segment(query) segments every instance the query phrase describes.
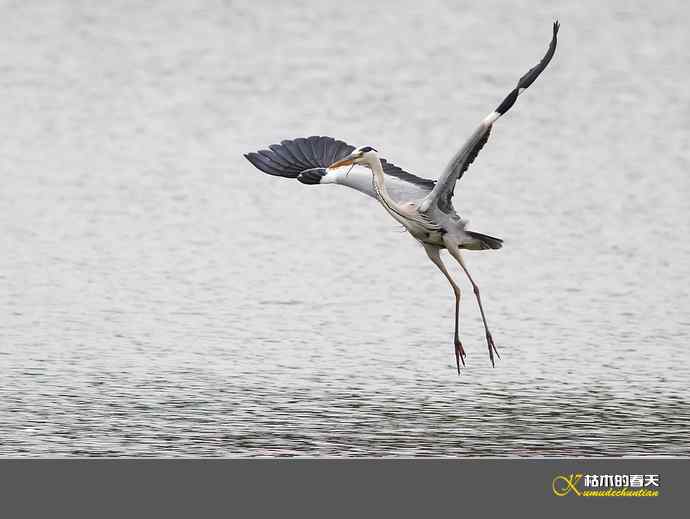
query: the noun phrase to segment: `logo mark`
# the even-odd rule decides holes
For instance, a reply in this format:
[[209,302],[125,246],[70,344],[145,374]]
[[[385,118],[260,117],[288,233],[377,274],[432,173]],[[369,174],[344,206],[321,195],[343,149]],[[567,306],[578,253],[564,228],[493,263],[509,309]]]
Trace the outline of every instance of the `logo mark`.
[[560,497],[565,496],[572,492],[578,496],[582,495],[580,491],[576,486],[584,474],[570,474],[569,476],[561,475],[555,477],[552,482],[552,489],[554,494]]
[[593,474],[571,473],[556,475],[552,481],[552,490],[555,495],[560,497],[571,495],[583,497],[657,497],[660,493],[660,474]]

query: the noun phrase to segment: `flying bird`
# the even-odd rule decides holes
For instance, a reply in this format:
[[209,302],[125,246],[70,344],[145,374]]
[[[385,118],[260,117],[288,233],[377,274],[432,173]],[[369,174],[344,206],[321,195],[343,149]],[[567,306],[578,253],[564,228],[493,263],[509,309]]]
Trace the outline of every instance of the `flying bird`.
[[459,264],[471,283],[484,326],[490,361],[494,367],[494,355],[500,358],[488,325],[478,286],[470,274],[461,253],[462,249],[473,250],[500,249],[503,243],[502,239],[468,230],[466,221],[461,218],[452,204],[452,199],[456,182],[461,178],[487,141],[494,123],[512,107],[518,96],[533,83],[550,62],[555,52],[559,25],[557,20],[553,25],[551,42],[542,60],[519,79],[518,83],[497,108],[486,116],[463,146],[454,156],[437,180],[422,178],[408,172],[380,157],[377,150],[370,146],[355,147],[330,137],[316,136],[284,141],[257,152],[244,155],[258,169],[271,175],[297,179],[304,184],[340,184],[353,188],[378,200],[388,213],[408,231],[424,248],[429,258],[445,276],[452,287],[455,297],[454,351],[458,373],[461,365],[465,365],[466,354],[459,336],[459,308],[461,291],[447,269],[440,255],[441,249],[446,249]]

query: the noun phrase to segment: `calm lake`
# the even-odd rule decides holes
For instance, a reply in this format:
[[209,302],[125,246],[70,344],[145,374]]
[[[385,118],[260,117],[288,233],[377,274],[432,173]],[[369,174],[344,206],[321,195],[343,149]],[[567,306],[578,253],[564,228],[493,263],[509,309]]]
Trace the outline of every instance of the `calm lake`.
[[[593,456],[690,455],[690,241],[687,237],[690,193],[690,37],[687,4],[535,2],[327,2],[9,2],[0,7],[0,94],[0,235],[0,456]],[[482,296],[501,360],[490,366],[478,309],[460,269],[448,260],[464,291],[460,334],[469,357],[459,377],[453,352],[453,294],[421,247],[373,200],[342,186],[311,186],[262,174],[241,156],[287,138],[322,134],[378,149],[381,155],[418,176],[435,178],[474,129],[546,50],[554,17],[561,21],[558,50],[549,68],[496,125],[484,150],[456,187],[454,204],[473,230],[504,238],[504,249],[465,254]]]

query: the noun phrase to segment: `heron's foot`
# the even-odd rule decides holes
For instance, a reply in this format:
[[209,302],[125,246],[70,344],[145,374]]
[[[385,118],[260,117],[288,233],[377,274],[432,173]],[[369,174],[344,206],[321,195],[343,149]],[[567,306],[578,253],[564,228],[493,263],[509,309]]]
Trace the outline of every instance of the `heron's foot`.
[[465,366],[465,360],[466,354],[463,347],[461,342],[457,336],[455,339],[455,352],[457,368],[458,374],[460,374],[460,364],[462,361],[462,365]]
[[496,356],[500,360],[500,356],[496,348],[494,341],[490,332],[486,329],[486,337],[488,346],[489,356],[492,366],[495,367],[494,352]]

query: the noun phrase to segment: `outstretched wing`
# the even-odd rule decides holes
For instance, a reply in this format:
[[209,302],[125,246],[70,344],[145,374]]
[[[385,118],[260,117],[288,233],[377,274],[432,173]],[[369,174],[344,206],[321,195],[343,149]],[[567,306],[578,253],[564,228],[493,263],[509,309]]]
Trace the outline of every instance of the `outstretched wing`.
[[269,145],[269,149],[260,150],[254,153],[248,153],[244,155],[255,167],[268,174],[290,178],[297,178],[301,172],[315,168],[325,168],[334,162],[348,155],[355,147],[342,141],[327,137],[313,136],[308,138],[299,138],[292,140],[285,140],[278,144]]
[[[355,148],[345,142],[324,136],[311,136],[313,137],[285,140],[260,151],[245,154],[246,158],[258,169],[269,174],[289,178],[296,178],[304,184],[318,184],[335,183],[348,186],[376,198],[372,185],[372,172],[363,166],[356,166],[348,173],[347,168],[335,170],[327,170],[328,166],[350,154]],[[394,199],[401,201],[420,199],[428,195],[435,185],[435,181],[418,177],[385,160],[381,159],[388,189]]]
[[516,86],[496,109],[484,119],[466,143],[454,156],[440,177],[432,191],[425,199],[420,206],[422,211],[427,211],[437,205],[441,211],[450,212],[452,208],[451,201],[455,185],[474,160],[488,139],[493,123],[511,108],[520,94],[533,83],[550,62],[555,52],[559,27],[558,20],[553,25],[552,39],[545,55],[539,63],[520,78]]

